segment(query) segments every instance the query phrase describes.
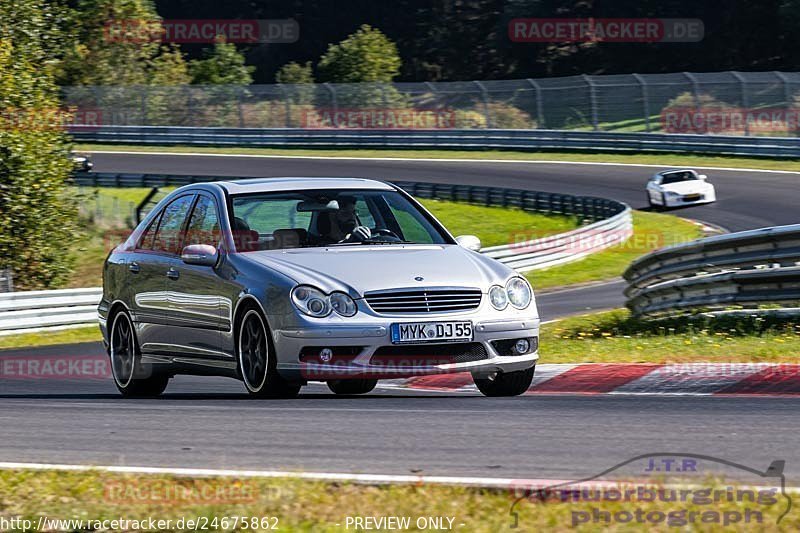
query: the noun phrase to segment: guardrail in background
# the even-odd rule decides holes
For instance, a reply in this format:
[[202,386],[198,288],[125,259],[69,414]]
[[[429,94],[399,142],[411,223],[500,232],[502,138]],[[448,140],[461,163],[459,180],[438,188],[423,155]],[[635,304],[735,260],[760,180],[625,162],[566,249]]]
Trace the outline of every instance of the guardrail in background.
[[627,305],[635,315],[648,316],[667,315],[701,309],[719,309],[731,306],[793,305],[800,301],[800,224],[740,232],[705,238],[686,244],[667,247],[637,259],[628,268],[623,276],[630,283],[625,292],[628,298]]
[[563,130],[500,130],[496,129],[404,130],[303,129],[209,128],[142,126],[105,126],[91,128],[71,127],[70,132],[76,142],[85,142],[158,145],[281,147],[397,148],[402,149],[427,148],[450,149],[509,149],[533,151],[546,150],[574,150],[636,152],[674,152],[777,157],[800,157],[800,142],[794,137],[757,137],[721,135],[639,133],[617,133]]
[[97,307],[102,294],[102,288],[85,288],[42,291],[29,291],[0,294],[0,333],[15,332],[33,328],[42,328],[97,323]]
[[[574,261],[625,241],[633,232],[631,208],[624,203],[601,198],[500,188],[407,182],[393,182],[416,197],[465,202],[490,206],[516,207],[530,211],[576,216],[588,224],[566,233],[482,249],[481,252],[522,272],[534,270]],[[97,318],[96,308],[102,293],[101,288],[22,292],[0,295],[0,333],[19,332],[26,329],[96,323]],[[77,184],[90,186],[153,187],[211,181],[221,179],[213,176],[198,176],[80,173],[75,176]]]
[[531,129],[674,133],[718,133],[741,135],[797,136],[798,95],[800,91],[800,72],[730,72],[591,75],[509,80],[475,80],[459,82],[274,84],[265,85],[75,86],[62,88],[62,99],[66,107],[76,108],[75,121],[92,126],[167,126],[265,128],[308,128],[329,125],[349,127],[414,126],[484,129]]

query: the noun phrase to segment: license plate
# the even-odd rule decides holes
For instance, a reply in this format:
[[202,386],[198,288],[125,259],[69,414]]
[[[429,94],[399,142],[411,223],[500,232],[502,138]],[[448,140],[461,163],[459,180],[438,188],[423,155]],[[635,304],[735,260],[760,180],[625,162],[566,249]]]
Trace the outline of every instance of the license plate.
[[396,323],[391,325],[391,332],[392,342],[396,344],[401,343],[413,343],[442,341],[461,342],[467,342],[472,341],[473,337],[472,323],[468,321],[458,321],[456,322],[435,322],[413,323]]
[[688,195],[684,196],[684,200],[687,201],[693,201],[698,200],[702,197],[701,196],[700,194],[695,194],[691,195]]

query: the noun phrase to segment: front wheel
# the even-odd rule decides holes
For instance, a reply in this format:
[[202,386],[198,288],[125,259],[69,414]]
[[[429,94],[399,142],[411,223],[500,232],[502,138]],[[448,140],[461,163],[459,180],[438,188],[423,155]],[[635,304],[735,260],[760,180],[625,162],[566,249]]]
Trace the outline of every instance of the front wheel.
[[473,374],[473,381],[483,395],[489,397],[500,397],[517,396],[524,393],[531,385],[535,370],[535,366],[528,369],[520,371],[504,373],[499,373],[492,377],[479,377]]
[[365,394],[370,392],[377,386],[377,380],[373,379],[349,379],[345,380],[331,380],[327,381],[328,388],[334,393],[338,395],[348,395]]
[[169,375],[153,373],[153,369],[142,364],[135,332],[129,315],[122,310],[114,318],[111,327],[109,349],[112,375],[117,388],[124,397],[138,398],[159,396],[167,387],[169,380]]
[[290,398],[298,395],[302,385],[289,382],[278,374],[276,358],[264,319],[258,310],[251,308],[246,311],[240,323],[237,347],[239,371],[241,377],[249,394],[255,397],[270,398]]

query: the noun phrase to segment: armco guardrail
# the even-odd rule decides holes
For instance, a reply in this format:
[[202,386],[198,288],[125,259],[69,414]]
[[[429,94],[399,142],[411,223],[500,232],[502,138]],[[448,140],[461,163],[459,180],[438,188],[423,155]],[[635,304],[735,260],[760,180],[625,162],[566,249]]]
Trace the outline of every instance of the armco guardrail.
[[86,288],[84,289],[70,289],[46,291],[31,291],[0,294],[0,333],[37,328],[42,328],[97,323],[97,306],[103,293],[101,288]]
[[421,148],[456,149],[577,150],[632,152],[673,152],[782,157],[800,157],[800,143],[797,138],[683,134],[643,133],[616,133],[596,131],[546,130],[453,129],[441,130],[384,130],[257,128],[213,128],[134,126],[105,126],[87,128],[73,127],[70,132],[77,142],[86,142],[158,145],[281,147],[307,147],[392,148],[406,149]]
[[627,305],[635,315],[664,315],[699,309],[717,309],[738,305],[754,307],[767,304],[793,305],[800,301],[800,224],[754,230],[705,238],[687,244],[668,247],[639,258],[630,265],[623,276],[630,283],[625,292],[628,298]]

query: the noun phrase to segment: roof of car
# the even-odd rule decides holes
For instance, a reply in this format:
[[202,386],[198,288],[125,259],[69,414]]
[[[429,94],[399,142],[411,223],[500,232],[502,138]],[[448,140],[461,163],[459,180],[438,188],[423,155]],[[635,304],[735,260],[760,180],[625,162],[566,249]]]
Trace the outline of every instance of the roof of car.
[[392,190],[392,186],[386,183],[374,180],[359,178],[337,177],[280,177],[276,178],[264,178],[242,179],[230,181],[221,181],[216,183],[230,194],[245,194],[249,193],[297,190],[340,189],[359,189]]

